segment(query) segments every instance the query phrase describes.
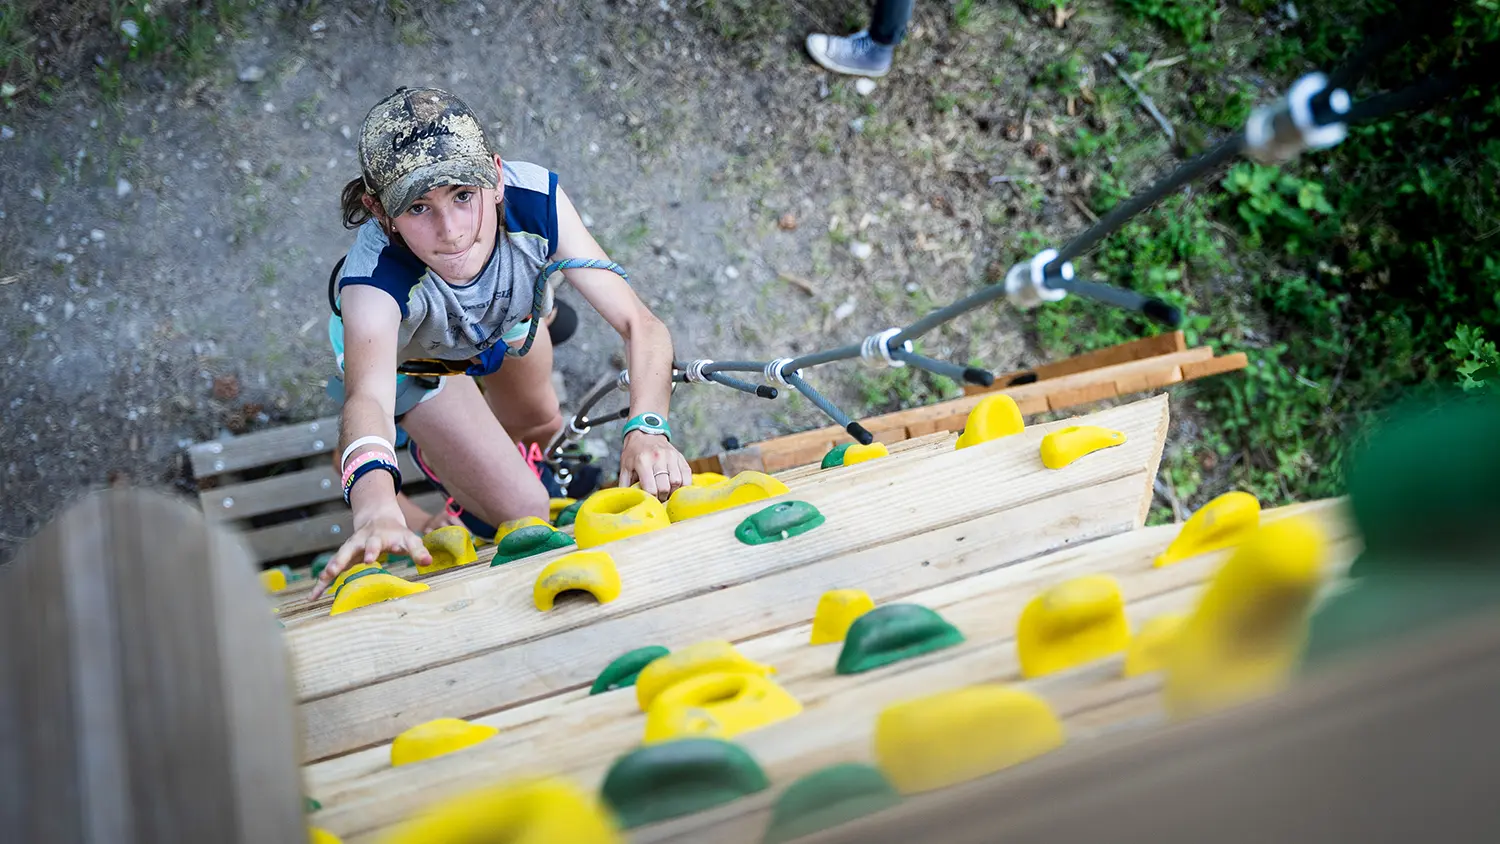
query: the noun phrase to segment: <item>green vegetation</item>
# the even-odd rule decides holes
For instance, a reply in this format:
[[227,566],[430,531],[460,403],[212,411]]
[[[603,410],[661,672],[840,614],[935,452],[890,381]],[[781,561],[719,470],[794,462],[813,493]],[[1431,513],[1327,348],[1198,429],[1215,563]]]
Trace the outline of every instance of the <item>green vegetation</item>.
[[[1109,239],[1087,263],[1090,273],[1167,299],[1193,313],[1185,327],[1189,340],[1249,353],[1252,365],[1243,376],[1214,379],[1189,389],[1205,419],[1193,440],[1167,461],[1168,476],[1185,500],[1212,474],[1214,493],[1230,486],[1252,491],[1268,503],[1341,493],[1344,455],[1368,423],[1402,394],[1433,385],[1459,384],[1468,389],[1500,381],[1500,356],[1479,327],[1500,324],[1500,262],[1493,239],[1500,230],[1500,93],[1475,89],[1431,112],[1354,127],[1345,143],[1278,167],[1236,163],[1212,191],[1171,199]],[[1186,0],[1119,0],[1121,4],[1190,44],[1195,82],[1184,100],[1224,129],[1239,125],[1253,97],[1239,76],[1253,71],[1284,82],[1312,69],[1332,69],[1362,38],[1365,25],[1381,9],[1351,0],[1325,3],[1280,37],[1262,37],[1247,68],[1216,66],[1212,53],[1195,49],[1215,24],[1216,4]],[[1412,44],[1375,65],[1361,94],[1404,87],[1477,52],[1500,34],[1500,2],[1472,0],[1457,5],[1455,32]],[[1128,316],[1084,301],[1040,311],[1037,323],[1042,346],[1057,355],[1101,347],[1157,330]],[[1152,128],[1129,120],[1102,131],[1079,127],[1069,148],[1083,162],[1116,156],[1116,167],[1102,166],[1094,206],[1102,212],[1129,193],[1111,173],[1127,173],[1144,157],[1131,153],[1132,135]],[[1149,181],[1130,177],[1130,190]]]

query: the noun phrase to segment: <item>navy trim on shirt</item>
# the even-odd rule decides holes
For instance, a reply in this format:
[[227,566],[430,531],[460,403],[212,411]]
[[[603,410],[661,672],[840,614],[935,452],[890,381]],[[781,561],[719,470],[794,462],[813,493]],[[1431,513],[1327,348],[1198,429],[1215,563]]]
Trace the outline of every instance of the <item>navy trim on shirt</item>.
[[345,277],[339,281],[338,288],[341,292],[346,285],[363,285],[375,287],[391,295],[398,305],[403,321],[409,317],[408,302],[412,289],[419,285],[428,268],[409,250],[393,244],[383,247],[371,276]]
[[505,225],[508,232],[522,232],[544,238],[548,242],[549,256],[557,251],[557,209],[556,202],[557,174],[549,172],[549,190],[547,194],[514,185],[505,185],[504,194]]

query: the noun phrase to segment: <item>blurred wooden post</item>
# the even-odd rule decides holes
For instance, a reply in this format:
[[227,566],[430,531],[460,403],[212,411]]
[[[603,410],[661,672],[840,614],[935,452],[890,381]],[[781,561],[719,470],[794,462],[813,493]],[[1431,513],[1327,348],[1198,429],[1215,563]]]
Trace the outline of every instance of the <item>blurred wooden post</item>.
[[305,841],[296,728],[285,648],[251,559],[239,540],[210,525],[191,507],[156,494],[114,489],[83,500],[44,528],[0,574],[0,841],[106,844],[206,841],[243,843]]

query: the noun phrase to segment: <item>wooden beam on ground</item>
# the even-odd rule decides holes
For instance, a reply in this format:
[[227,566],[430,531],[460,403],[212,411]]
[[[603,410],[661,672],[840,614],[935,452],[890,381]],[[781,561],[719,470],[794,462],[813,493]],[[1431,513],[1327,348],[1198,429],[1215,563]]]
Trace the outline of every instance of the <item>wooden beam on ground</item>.
[[[352,513],[341,501],[329,512],[308,518],[243,532],[243,537],[258,561],[273,560],[296,555],[329,550],[337,547],[349,536],[352,529]],[[413,502],[430,512],[442,507],[445,500],[439,493],[431,492],[413,496]]]
[[[1060,376],[1044,382],[1032,383],[999,390],[1015,399],[1023,414],[1028,416],[1065,407],[1050,396],[1085,390],[1087,400],[1116,397],[1124,387],[1130,392],[1141,392],[1143,383],[1161,386],[1182,380],[1182,365],[1212,360],[1212,349],[1201,347]],[[964,426],[968,414],[988,393],[978,393],[956,399],[861,420],[864,426],[883,441],[923,435],[939,431],[958,431]],[[817,461],[834,444],[851,441],[839,426],[827,426],[758,443],[759,456],[765,471],[772,473]],[[1102,385],[1113,385],[1113,392],[1106,396]]]
[[[199,499],[205,517],[211,521],[230,521],[323,503],[342,502],[341,476],[330,460],[327,466],[302,470],[257,480],[217,487],[200,492]],[[408,483],[423,481],[424,477],[406,450],[402,448],[398,456],[398,466]]]
[[[829,559],[896,542],[908,536],[939,530],[1028,502],[1132,476],[1147,485],[1154,477],[1167,422],[1164,397],[1098,413],[1089,420],[1126,431],[1130,440],[1057,472],[1041,468],[1036,450],[1042,435],[1060,422],[960,452],[949,452],[887,474],[883,488],[860,480],[851,469],[845,484],[833,479],[798,496],[820,508],[829,523],[800,541],[738,548],[726,557],[722,544],[742,515],[734,512],[714,514],[608,546],[627,584],[621,599],[604,606],[564,606],[543,615],[530,606],[529,595],[537,567],[524,560],[432,591],[334,618],[315,619],[287,631],[297,661],[300,695],[305,704],[360,690],[378,683],[390,686],[410,675],[423,675],[411,689],[413,704],[464,691],[469,695],[499,694],[475,658],[497,661],[516,658],[508,649],[571,630]],[[349,721],[333,708],[315,719],[306,705],[310,760],[373,742],[349,743]],[[318,644],[329,641],[361,641],[358,650],[331,650]],[[588,682],[599,667],[576,665],[577,682]],[[1143,498],[1134,523],[1143,521],[1150,498]],[[617,641],[594,647],[618,647]]]
[[246,550],[225,532],[209,527],[200,514],[175,500],[134,490],[113,490],[87,498],[52,521],[0,574],[0,815],[0,842],[150,844],[172,841],[268,842],[306,840],[293,713],[283,644]]
[[315,456],[332,450],[338,443],[339,421],[336,416],[244,435],[225,440],[215,440],[198,443],[188,448],[193,475],[199,482],[216,475],[260,467],[285,461]]
[[1011,386],[1019,378],[1030,376],[1024,383],[1031,383],[1149,358],[1187,350],[1184,333],[1179,330],[1119,344],[1024,370],[997,376],[992,387],[965,384],[965,395],[992,392]]

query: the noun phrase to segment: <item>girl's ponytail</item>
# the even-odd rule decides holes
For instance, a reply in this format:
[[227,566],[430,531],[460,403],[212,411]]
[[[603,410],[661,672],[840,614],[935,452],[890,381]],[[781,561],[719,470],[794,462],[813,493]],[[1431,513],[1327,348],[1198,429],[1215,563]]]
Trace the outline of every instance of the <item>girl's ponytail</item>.
[[356,177],[343,188],[341,196],[341,208],[343,224],[346,228],[353,229],[357,228],[372,217],[370,210],[366,207],[364,200],[366,193],[364,180],[360,177]]

